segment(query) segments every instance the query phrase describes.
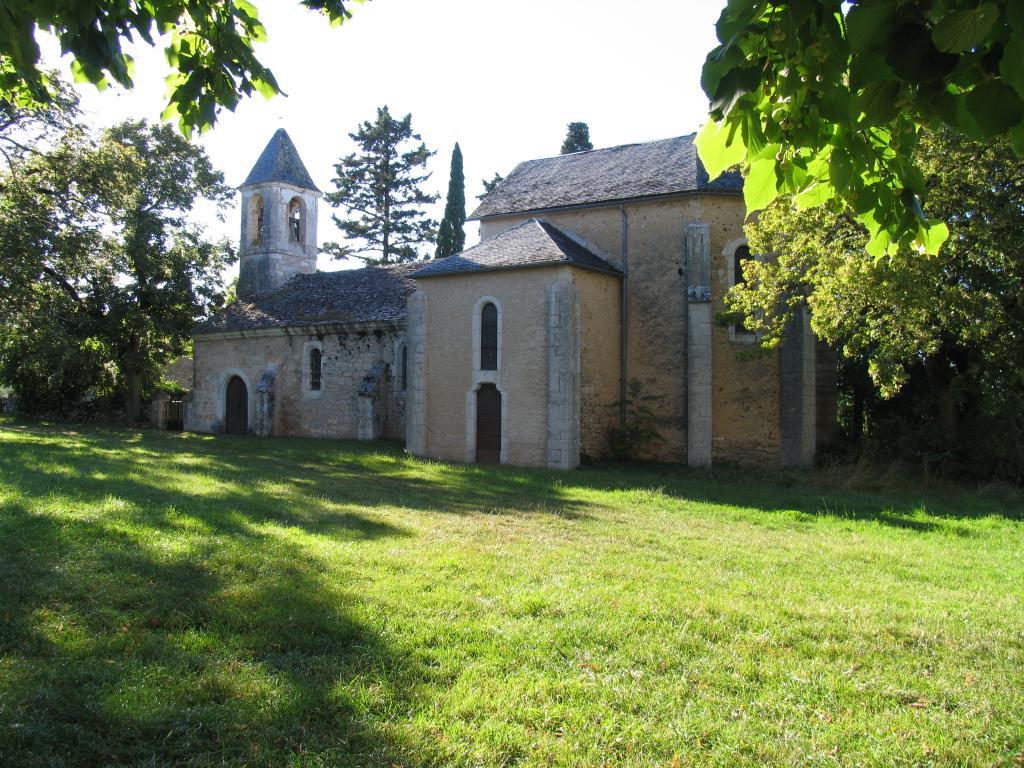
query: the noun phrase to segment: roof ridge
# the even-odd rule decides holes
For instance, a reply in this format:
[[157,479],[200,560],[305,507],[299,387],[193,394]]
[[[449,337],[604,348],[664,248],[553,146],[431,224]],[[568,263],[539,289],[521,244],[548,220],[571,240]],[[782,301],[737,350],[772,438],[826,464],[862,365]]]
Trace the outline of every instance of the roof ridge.
[[594,155],[593,154],[632,147],[636,147],[654,144],[664,142],[696,137],[696,132],[689,133],[676,136],[669,136],[645,141],[631,142],[615,145],[607,147],[603,147],[563,154],[558,154],[521,161],[516,167],[531,163],[548,161],[566,157]]
[[514,214],[537,215],[550,210],[683,193],[735,194],[742,190],[742,180],[738,174],[729,171],[711,182],[699,158],[695,143],[696,133],[612,147],[584,152],[533,159],[522,162],[483,199],[469,216],[469,220]]
[[[584,249],[601,261],[605,263],[612,269],[619,270],[611,262],[601,250],[579,235],[569,230],[564,229],[546,219],[530,217],[529,221],[535,221],[545,230],[549,237],[553,236],[551,230],[559,236],[567,239],[576,245]],[[561,249],[561,244],[556,243]]]
[[429,262],[410,276],[416,279],[470,273],[515,269],[559,266],[571,266],[621,276],[621,271],[591,249],[589,245],[549,222],[532,216],[457,254]]

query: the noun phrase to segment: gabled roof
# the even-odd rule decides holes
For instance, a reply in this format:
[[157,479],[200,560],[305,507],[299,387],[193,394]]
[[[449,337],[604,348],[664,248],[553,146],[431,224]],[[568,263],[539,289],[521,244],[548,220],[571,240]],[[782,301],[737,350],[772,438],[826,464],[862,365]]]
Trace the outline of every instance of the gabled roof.
[[236,301],[194,329],[196,335],[229,331],[237,331],[290,326],[304,326],[324,324],[380,322],[400,322],[406,317],[406,299],[417,288],[409,275],[421,265],[414,263],[294,276],[280,288],[251,302]]
[[256,162],[242,186],[271,182],[284,182],[301,188],[319,192],[303,163],[292,140],[284,129],[280,128],[274,134]]
[[560,265],[568,265],[618,275],[620,271],[579,242],[548,222],[535,219],[531,219],[518,225],[460,253],[433,261],[412,274],[412,278],[420,278],[489,271]]
[[739,192],[742,188],[742,180],[738,173],[724,173],[712,183],[698,157],[694,143],[695,133],[685,136],[637,144],[631,144],[528,161],[519,164],[481,203],[469,218],[478,219],[493,216],[686,192]]

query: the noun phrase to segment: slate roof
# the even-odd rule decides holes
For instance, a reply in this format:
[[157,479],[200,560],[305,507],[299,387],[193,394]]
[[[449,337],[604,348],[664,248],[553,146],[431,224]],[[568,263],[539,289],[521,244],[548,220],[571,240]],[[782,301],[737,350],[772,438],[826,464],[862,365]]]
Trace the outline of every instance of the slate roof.
[[285,182],[301,188],[319,192],[304,165],[292,140],[284,129],[280,128],[276,131],[259,157],[242,186],[270,182]]
[[738,173],[724,173],[712,182],[697,155],[694,141],[696,133],[684,136],[644,143],[631,144],[528,161],[519,164],[481,203],[469,218],[478,219],[490,216],[686,192],[740,192],[743,180]]
[[236,301],[197,327],[193,333],[199,334],[289,326],[384,321],[397,322],[406,318],[406,299],[415,289],[415,283],[408,276],[421,266],[415,263],[310,274],[295,276],[278,289],[251,302]]
[[412,274],[412,278],[419,278],[478,272],[558,265],[568,265],[618,275],[620,271],[567,234],[548,222],[536,219],[531,219],[518,225],[460,253],[432,261]]

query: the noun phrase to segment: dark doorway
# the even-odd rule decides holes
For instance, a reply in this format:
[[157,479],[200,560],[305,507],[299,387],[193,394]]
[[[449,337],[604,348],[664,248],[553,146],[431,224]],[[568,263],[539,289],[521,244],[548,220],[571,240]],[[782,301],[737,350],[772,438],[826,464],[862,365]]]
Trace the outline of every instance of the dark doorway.
[[247,421],[248,414],[247,391],[245,383],[240,377],[234,376],[229,380],[226,391],[225,416],[225,433],[232,435],[246,435],[248,426]]
[[179,399],[170,399],[167,405],[167,420],[166,429],[174,431],[183,431],[183,401]]
[[501,394],[493,384],[482,384],[477,392],[476,423],[477,432],[476,439],[476,462],[482,464],[500,464],[501,426]]

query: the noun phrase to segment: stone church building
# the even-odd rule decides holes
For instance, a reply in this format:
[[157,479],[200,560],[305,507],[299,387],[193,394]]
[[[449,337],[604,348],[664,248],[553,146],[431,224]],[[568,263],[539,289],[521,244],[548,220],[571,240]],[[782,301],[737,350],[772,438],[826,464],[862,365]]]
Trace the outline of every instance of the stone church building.
[[834,358],[812,337],[806,317],[793,322],[781,351],[764,355],[749,355],[756,338],[741,326],[716,324],[726,290],[742,275],[742,261],[751,258],[742,230],[745,214],[739,176],[728,173],[710,182],[689,136],[521,162],[469,217],[480,222],[481,242],[443,260],[324,273],[316,272],[318,191],[286,132],[278,130],[242,185],[239,299],[196,329],[194,337],[194,388],[185,412],[186,429],[212,433],[403,439],[411,454],[454,461],[573,468],[585,457],[603,457],[629,381],[639,379],[658,416],[662,442],[651,450],[653,457],[702,467],[717,462],[798,465],[813,462],[818,446],[831,436],[835,424]]

